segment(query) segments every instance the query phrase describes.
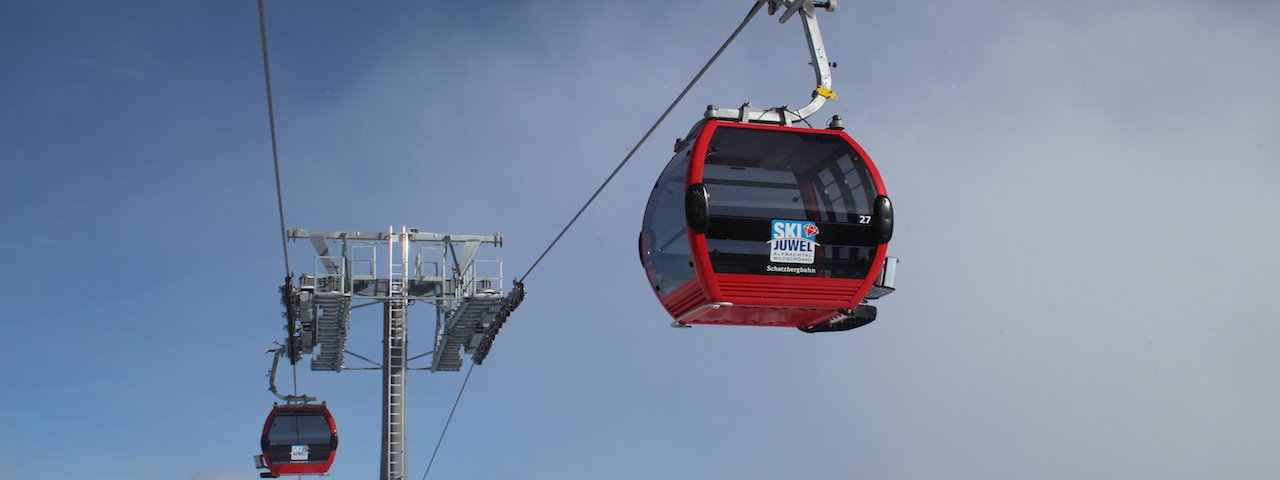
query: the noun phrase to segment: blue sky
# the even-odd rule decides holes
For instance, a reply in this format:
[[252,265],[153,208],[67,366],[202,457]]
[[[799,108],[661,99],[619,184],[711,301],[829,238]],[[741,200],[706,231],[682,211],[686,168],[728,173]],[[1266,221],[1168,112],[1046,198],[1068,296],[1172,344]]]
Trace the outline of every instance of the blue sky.
[[[530,294],[473,376],[431,478],[1267,478],[1280,468],[1280,358],[1275,307],[1280,166],[1280,8],[1273,2],[905,2],[844,1],[821,19],[841,99],[818,112],[819,122],[837,113],[879,165],[895,203],[898,225],[891,251],[902,259],[898,292],[881,301],[878,322],[845,334],[805,335],[793,330],[715,327],[671,330],[635,258],[635,237],[648,191],[671,150],[708,104],[801,105],[812,87],[799,25],[759,16],[528,282]],[[0,362],[0,479],[256,479],[250,458],[273,397],[266,391],[267,347],[281,334],[277,289],[282,271],[255,2],[16,2],[0,4]],[[744,15],[749,2],[353,2],[270,0],[267,6],[288,226],[307,229],[379,231],[398,224],[439,232],[504,234],[506,245],[482,255],[505,260],[508,275],[523,271]],[[370,478],[377,473],[379,376],[374,372],[300,372],[301,390],[329,401],[343,435],[332,478]],[[410,474],[419,479],[463,376],[419,372],[409,379]],[[378,351],[379,314],[357,311],[351,349],[371,356]],[[412,310],[411,351],[428,349],[431,313]],[[310,245],[289,246],[295,270],[311,270]]]

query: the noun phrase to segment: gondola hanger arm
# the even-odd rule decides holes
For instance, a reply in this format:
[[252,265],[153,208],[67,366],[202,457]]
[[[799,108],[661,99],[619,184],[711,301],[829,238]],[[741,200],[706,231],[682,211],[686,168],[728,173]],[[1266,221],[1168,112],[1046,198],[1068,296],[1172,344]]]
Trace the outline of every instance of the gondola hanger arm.
[[794,111],[785,107],[763,110],[745,104],[738,108],[721,108],[710,105],[704,115],[707,118],[731,120],[745,122],[789,125],[794,122],[803,121],[818,111],[828,99],[833,100],[838,98],[832,87],[831,63],[828,59],[815,13],[817,7],[832,12],[836,9],[836,0],[820,2],[812,0],[758,0],[758,3],[767,3],[770,16],[783,9],[778,21],[783,24],[798,12],[801,16],[810,54],[810,62],[813,68],[817,85],[812,93],[810,103]]
[[288,404],[305,404],[315,401],[317,398],[305,395],[285,395],[279,392],[275,384],[276,375],[280,358],[286,355],[286,348],[278,344],[276,348],[267,350],[267,353],[272,353],[273,357],[272,366],[268,376],[269,380],[269,391]]

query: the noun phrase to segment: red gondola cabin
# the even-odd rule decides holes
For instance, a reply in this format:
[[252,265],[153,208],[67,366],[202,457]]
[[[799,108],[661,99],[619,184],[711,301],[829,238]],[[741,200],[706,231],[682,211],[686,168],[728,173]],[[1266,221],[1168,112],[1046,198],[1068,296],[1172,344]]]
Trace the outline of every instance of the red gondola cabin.
[[261,440],[262,454],[259,466],[270,470],[260,475],[265,478],[287,475],[326,474],[334,462],[338,444],[338,434],[336,422],[325,405],[277,405],[272,410],[265,423]]
[[[865,151],[841,129],[812,129],[705,119],[693,128],[689,137],[677,144],[676,153],[656,183],[648,203],[640,239],[640,257],[656,295],[675,320],[673,325],[712,324],[798,327],[805,331],[844,330],[874,320],[874,307],[862,305],[871,292],[885,262],[888,242],[892,234],[892,210],[882,179]],[[830,328],[831,322],[842,322],[857,316],[863,317],[844,328]]]

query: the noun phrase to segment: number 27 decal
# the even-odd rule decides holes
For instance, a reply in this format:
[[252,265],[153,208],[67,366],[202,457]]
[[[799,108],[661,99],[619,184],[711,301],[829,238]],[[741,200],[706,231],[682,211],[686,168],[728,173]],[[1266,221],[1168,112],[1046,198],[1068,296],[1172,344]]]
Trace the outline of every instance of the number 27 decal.
[[858,215],[858,223],[863,225],[870,224],[870,223],[872,216],[870,215]]

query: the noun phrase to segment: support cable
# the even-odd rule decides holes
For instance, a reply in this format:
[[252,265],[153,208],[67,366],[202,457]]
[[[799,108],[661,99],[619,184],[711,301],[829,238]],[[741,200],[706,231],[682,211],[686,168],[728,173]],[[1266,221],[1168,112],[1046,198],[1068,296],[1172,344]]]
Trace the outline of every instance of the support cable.
[[441,433],[425,472],[424,471],[423,480],[426,479],[442,444],[444,438],[465,389],[475,365],[473,362],[468,369],[468,371],[460,388],[457,397]]
[[267,30],[264,0],[258,0],[258,8],[266,90],[275,179],[282,245],[286,275],[291,277],[292,273],[289,260],[287,241],[287,234],[283,201],[281,173],[278,151],[277,132],[274,111],[272,88],[269,60],[269,53],[267,37]]
[[[517,283],[522,284],[525,280],[575,223],[600,194],[650,137],[654,132],[736,38],[767,1],[758,0],[753,6],[740,24],[699,71],[633,147],[552,241],[541,253],[526,272],[520,278]],[[472,363],[460,388],[457,397],[422,478],[426,479],[442,444],[446,433],[459,403],[475,364]]]
[[[283,200],[282,181],[278,150],[278,146],[269,58],[266,18],[264,0],[258,0],[258,13],[263,60],[270,133],[271,140],[279,222],[286,279],[292,277],[292,271],[288,253],[287,233]],[[297,383],[298,379],[296,362],[292,364],[293,388],[293,395],[297,395],[298,388]]]
[[742,22],[688,84],[684,89],[654,123],[637,143],[552,241],[517,282],[522,284],[525,280],[592,203],[628,162],[698,81],[734,40],[766,2],[759,0],[753,6]]

